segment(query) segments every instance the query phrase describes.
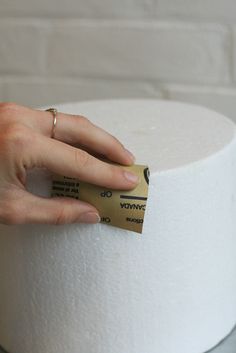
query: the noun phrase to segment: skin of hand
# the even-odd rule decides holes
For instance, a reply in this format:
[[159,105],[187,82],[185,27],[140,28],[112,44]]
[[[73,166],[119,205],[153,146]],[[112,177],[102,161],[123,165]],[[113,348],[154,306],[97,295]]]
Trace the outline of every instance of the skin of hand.
[[[88,223],[98,223],[100,219],[97,209],[89,203],[67,197],[55,197],[49,198],[36,196],[25,189],[27,169],[38,168],[45,168],[57,174],[64,175],[94,184],[114,189],[129,190],[135,188],[139,182],[138,176],[124,170],[121,166],[110,164],[95,157],[102,156],[109,160],[122,165],[133,165],[135,158],[117,138],[95,125],[84,116],[67,114],[58,112],[54,139],[51,136],[53,117],[51,112],[34,109],[9,102],[2,102],[0,106],[0,223],[7,225],[33,223],[43,223],[56,225],[79,222]],[[75,147],[78,143],[81,148]],[[95,155],[90,154],[89,151]]]

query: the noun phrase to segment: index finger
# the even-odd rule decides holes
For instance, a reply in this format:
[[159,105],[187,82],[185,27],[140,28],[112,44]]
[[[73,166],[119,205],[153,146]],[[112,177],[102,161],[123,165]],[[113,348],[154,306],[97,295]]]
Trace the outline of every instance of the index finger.
[[[126,150],[123,144],[114,136],[108,132],[92,123],[90,120],[83,116],[79,115],[68,114],[57,112],[57,120],[54,139],[71,144],[78,144],[82,147],[89,149],[95,154],[103,155],[108,159],[117,163],[127,165],[133,164],[135,160],[133,154]],[[10,104],[5,112],[6,120],[11,119],[12,122],[21,122],[35,131],[47,137],[51,137],[51,135],[53,124],[53,116],[51,112],[47,111],[34,109],[24,106]]]
[[[122,143],[114,136],[108,132],[93,123],[86,117],[79,115],[75,115],[57,112],[57,122],[55,130],[54,139],[71,144],[76,144],[78,143],[82,146],[88,148],[95,153],[103,155],[112,161],[126,165],[134,164],[135,159],[134,155],[126,149]],[[35,125],[37,132],[41,132],[45,136],[50,137],[52,128],[52,113],[47,111],[34,110],[35,120]]]
[[35,134],[34,147],[28,152],[29,166],[44,167],[59,175],[77,178],[79,180],[109,188],[128,190],[133,189],[139,183],[139,177],[135,174],[129,172],[120,166],[113,165],[100,160],[91,155],[85,151],[56,140],[48,138],[39,134]]

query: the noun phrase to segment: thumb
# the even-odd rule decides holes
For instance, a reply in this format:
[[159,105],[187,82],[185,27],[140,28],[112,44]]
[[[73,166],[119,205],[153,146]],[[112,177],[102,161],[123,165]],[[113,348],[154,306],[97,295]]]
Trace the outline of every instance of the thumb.
[[68,197],[62,197],[46,198],[34,195],[25,190],[19,189],[17,195],[19,191],[18,197],[14,197],[14,201],[8,203],[8,207],[6,207],[5,215],[1,215],[2,223],[9,224],[15,224],[42,223],[58,225],[78,222],[79,223],[98,223],[100,220],[99,213],[95,207],[88,203]]

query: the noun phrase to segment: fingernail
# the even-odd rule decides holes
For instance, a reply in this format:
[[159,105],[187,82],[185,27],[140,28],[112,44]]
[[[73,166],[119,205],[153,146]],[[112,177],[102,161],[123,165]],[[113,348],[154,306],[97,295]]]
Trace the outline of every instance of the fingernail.
[[100,222],[101,218],[100,218],[99,214],[98,214],[94,212],[89,212],[81,214],[77,220],[77,222],[88,223],[96,223]]
[[129,150],[125,149],[127,155],[134,161],[135,161],[135,157]]
[[127,172],[129,171],[124,171],[124,175],[127,180],[133,182],[133,183],[137,183],[139,181],[139,177],[133,173]]

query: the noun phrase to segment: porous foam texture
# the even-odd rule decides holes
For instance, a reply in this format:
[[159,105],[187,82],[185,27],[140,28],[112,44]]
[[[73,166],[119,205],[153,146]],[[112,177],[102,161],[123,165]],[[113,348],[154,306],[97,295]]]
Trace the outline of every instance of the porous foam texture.
[[[0,344],[11,353],[201,353],[211,348],[230,332],[236,321],[236,209],[235,204],[236,182],[236,133],[235,124],[227,118],[215,112],[199,106],[167,101],[134,99],[130,100],[109,100],[56,105],[60,112],[85,115],[94,123],[116,136],[129,149],[134,152],[137,164],[147,164],[150,168],[149,194],[142,235],[103,224],[35,225],[0,225]],[[50,197],[50,172],[42,169],[34,169],[28,173],[27,190],[45,197]]]

